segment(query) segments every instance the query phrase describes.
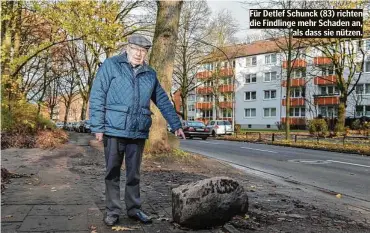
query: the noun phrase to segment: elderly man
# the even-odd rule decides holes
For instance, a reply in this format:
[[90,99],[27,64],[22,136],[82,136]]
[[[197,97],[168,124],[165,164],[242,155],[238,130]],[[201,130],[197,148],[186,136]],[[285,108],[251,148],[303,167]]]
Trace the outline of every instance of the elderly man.
[[156,76],[156,72],[144,62],[146,56],[151,45],[151,41],[140,35],[134,35],[128,38],[127,50],[122,54],[106,59],[99,69],[91,91],[89,110],[91,123],[91,129],[99,142],[103,140],[106,166],[105,182],[106,186],[106,213],[104,219],[105,224],[111,226],[117,223],[121,214],[120,191],[120,173],[122,162],[125,157],[126,174],[125,197],[126,209],[128,216],[144,223],[151,223],[151,219],[141,210],[140,187],[140,167],[145,141],[148,137],[150,127],[152,123],[150,107],[150,99],[154,102],[177,135],[185,137],[180,120],[175,111],[166,93],[162,88]]

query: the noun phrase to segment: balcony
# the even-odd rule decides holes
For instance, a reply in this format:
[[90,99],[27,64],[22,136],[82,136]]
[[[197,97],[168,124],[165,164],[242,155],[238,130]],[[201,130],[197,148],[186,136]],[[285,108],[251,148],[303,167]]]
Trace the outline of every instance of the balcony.
[[[293,125],[306,125],[306,119],[303,117],[290,117],[289,120],[290,124]],[[286,119],[287,118],[283,117],[281,119],[283,123],[286,123]]]
[[[197,73],[196,76],[196,78],[201,79],[206,79],[212,77],[212,76],[215,72],[216,71],[211,71],[205,70],[207,71],[202,71]],[[221,77],[225,77],[232,76],[233,74],[233,68],[221,68],[218,72],[218,76]]]
[[[300,87],[305,86],[306,80],[305,82],[305,78],[298,78],[294,79],[295,78],[291,79],[291,81],[290,86],[293,87]],[[287,86],[287,81],[285,80],[283,81],[282,82],[282,86],[285,87]]]
[[335,75],[330,75],[326,76],[319,76],[314,78],[314,84],[317,85],[330,85],[335,84],[337,83],[337,79]]
[[212,93],[212,88],[210,87],[201,87],[197,88],[197,93],[200,94],[205,94]]
[[232,108],[232,102],[219,102],[219,107],[222,109],[228,108]]
[[211,77],[212,76],[212,72],[210,71],[206,71],[208,70],[200,72],[199,71],[196,75],[196,78],[199,79],[206,79]]
[[[290,98],[290,106],[304,106],[305,104],[305,99],[302,97],[298,98]],[[285,106],[286,106],[286,99],[283,99],[282,101],[282,105]]]
[[322,95],[314,95],[314,103],[317,105],[338,105],[339,103],[339,96],[330,95],[326,96]]
[[[303,59],[294,59],[291,64],[292,66],[292,68],[303,68],[307,66],[307,62]],[[289,62],[285,61],[283,63],[283,68],[286,69],[287,69],[288,65],[288,63]]]
[[204,110],[208,109],[212,109],[213,105],[211,102],[200,102],[196,103],[196,108],[199,109],[204,109]]
[[332,64],[332,60],[330,58],[326,57],[315,57],[314,60],[314,65],[330,65]]
[[223,84],[225,85],[220,85],[219,88],[219,92],[224,93],[229,92],[233,92],[234,90],[234,88],[232,84]]
[[233,68],[223,68],[219,70],[219,75],[223,77],[230,76],[234,75],[233,74]]

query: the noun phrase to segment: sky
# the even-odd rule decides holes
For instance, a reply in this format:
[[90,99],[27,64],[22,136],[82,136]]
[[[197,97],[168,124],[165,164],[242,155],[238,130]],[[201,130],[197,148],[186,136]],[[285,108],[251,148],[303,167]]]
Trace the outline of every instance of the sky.
[[242,4],[242,1],[223,1],[207,0],[208,4],[212,10],[212,14],[216,14],[219,10],[225,9],[229,10],[233,16],[237,21],[238,22],[240,31],[237,33],[236,37],[243,42],[244,42],[246,36],[249,35],[259,33],[259,30],[253,29],[249,29],[249,13],[245,4]]

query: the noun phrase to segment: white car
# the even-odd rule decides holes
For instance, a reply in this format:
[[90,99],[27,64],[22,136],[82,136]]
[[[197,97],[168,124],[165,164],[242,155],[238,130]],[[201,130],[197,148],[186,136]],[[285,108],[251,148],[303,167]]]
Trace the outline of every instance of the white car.
[[56,125],[57,128],[63,128],[64,124],[63,122],[57,122]]
[[209,127],[212,136],[223,135],[227,135],[225,134],[232,135],[233,133],[232,125],[229,121],[221,120],[212,120],[208,122],[207,127],[208,129]]

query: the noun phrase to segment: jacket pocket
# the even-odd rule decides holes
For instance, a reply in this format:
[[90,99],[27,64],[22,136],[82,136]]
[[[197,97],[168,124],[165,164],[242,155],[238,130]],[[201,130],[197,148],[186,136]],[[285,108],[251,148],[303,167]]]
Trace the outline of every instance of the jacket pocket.
[[152,124],[152,119],[151,117],[152,113],[149,109],[143,108],[141,110],[141,115],[139,123],[139,131],[148,132]]
[[105,120],[108,127],[117,128],[115,129],[123,130],[126,128],[126,124],[129,107],[122,105],[107,105],[106,107]]

